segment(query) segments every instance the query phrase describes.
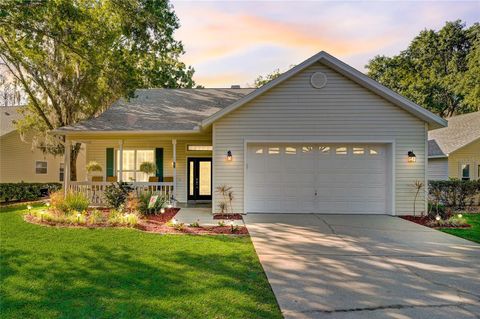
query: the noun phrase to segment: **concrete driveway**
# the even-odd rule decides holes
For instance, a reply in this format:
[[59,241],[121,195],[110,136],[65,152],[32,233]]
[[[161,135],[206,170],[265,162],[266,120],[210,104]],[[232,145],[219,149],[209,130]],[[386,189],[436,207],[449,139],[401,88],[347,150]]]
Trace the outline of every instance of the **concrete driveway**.
[[264,214],[250,214],[244,217],[254,245],[285,318],[480,318],[480,245],[394,217],[373,215]]

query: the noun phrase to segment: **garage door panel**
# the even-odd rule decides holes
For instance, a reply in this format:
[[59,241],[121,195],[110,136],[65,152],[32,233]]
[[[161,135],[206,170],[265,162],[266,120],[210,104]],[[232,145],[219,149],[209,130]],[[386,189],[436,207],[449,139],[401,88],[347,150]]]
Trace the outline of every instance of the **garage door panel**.
[[247,171],[246,182],[247,192],[247,212],[278,212],[303,213],[308,212],[331,213],[386,213],[386,163],[387,159],[384,145],[319,144],[266,144],[248,146]]

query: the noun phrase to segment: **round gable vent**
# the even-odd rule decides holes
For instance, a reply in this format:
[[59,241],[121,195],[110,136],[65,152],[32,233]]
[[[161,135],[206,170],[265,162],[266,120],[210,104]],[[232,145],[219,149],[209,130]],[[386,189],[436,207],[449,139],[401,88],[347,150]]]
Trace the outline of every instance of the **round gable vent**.
[[321,72],[316,72],[314,73],[313,73],[310,79],[310,80],[312,87],[319,89],[324,87],[327,83],[327,78],[325,74]]

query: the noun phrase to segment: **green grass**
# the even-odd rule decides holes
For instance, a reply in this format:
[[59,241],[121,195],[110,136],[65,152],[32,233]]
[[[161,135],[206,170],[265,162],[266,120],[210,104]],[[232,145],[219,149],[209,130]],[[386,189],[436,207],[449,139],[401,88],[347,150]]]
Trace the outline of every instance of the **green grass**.
[[0,309],[2,318],[282,318],[276,301],[250,241],[248,237],[170,235],[150,234],[128,229],[74,229],[45,227],[26,223],[21,219],[26,207],[2,209],[0,215]]
[[463,214],[466,220],[472,227],[463,229],[449,229],[445,228],[440,230],[447,233],[475,242],[480,243],[480,214]]

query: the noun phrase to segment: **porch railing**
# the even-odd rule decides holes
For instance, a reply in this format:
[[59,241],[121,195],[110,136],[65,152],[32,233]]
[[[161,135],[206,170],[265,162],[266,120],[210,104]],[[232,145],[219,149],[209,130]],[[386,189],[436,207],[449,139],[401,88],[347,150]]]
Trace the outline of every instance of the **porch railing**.
[[[111,182],[92,182],[88,181],[76,182],[71,181],[68,186],[68,189],[75,192],[79,192],[85,194],[89,198],[91,205],[96,206],[102,206],[106,204],[104,194],[106,187],[112,184]],[[171,198],[173,194],[174,184],[173,182],[132,182],[128,184],[130,184],[133,190],[137,195],[143,192],[151,192],[151,193]]]

